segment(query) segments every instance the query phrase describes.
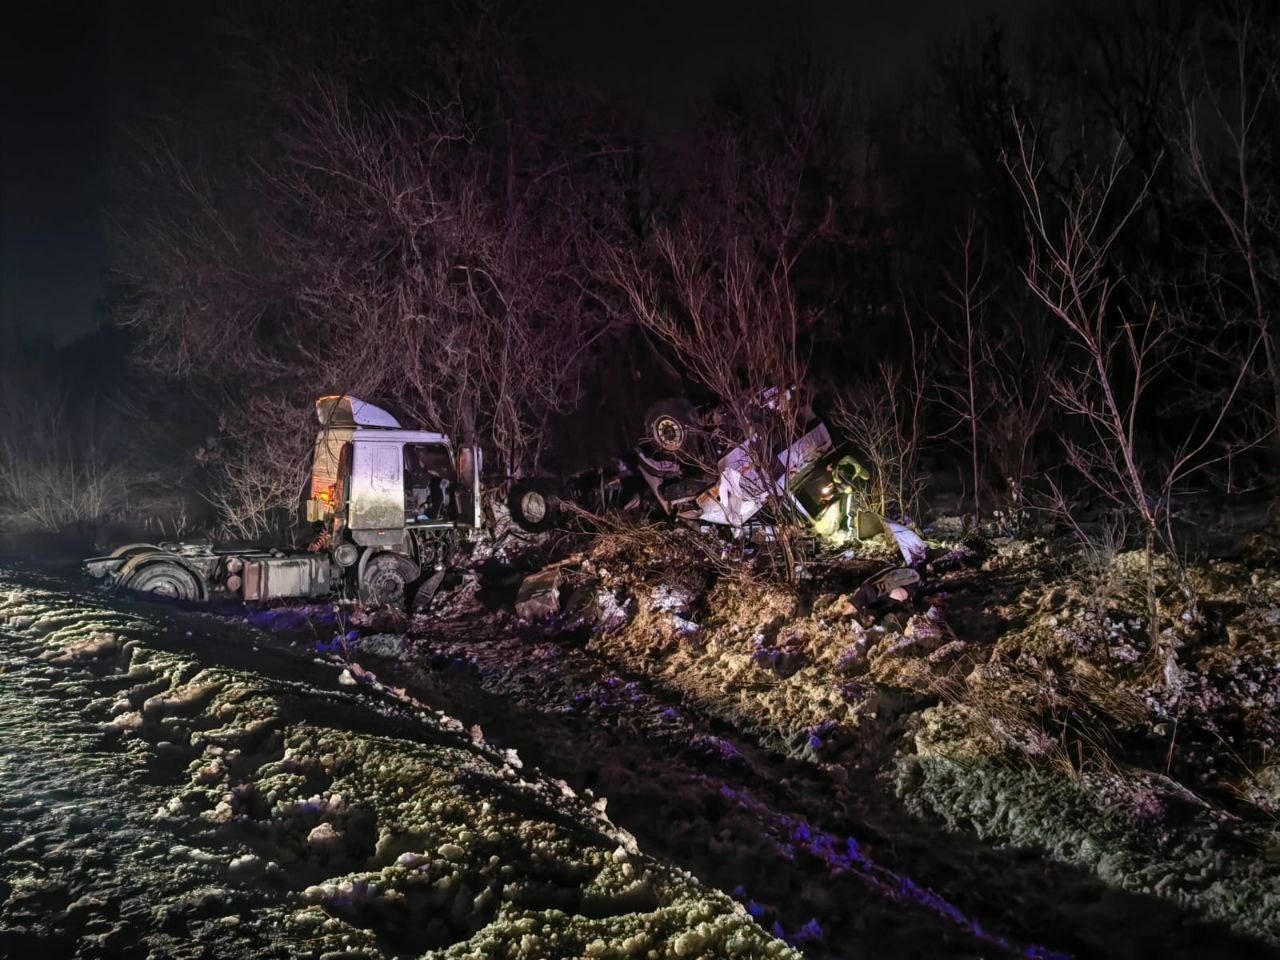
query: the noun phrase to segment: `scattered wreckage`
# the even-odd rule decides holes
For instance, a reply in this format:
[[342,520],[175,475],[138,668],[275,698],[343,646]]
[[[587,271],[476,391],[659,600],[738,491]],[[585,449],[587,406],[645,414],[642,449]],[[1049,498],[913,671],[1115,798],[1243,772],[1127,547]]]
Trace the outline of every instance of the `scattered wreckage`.
[[[661,400],[648,408],[632,464],[619,463],[617,474],[636,474],[665,514],[693,528],[721,528],[733,536],[770,538],[780,523],[804,528],[835,546],[885,533],[897,543],[908,566],[924,561],[924,542],[911,530],[868,509],[864,496],[869,474],[848,446],[835,443],[826,424],[805,406],[792,418],[781,417],[779,409],[794,401],[792,391],[771,389],[758,396],[754,405],[760,426],[753,436],[742,440],[727,432],[716,409],[700,411],[684,397]],[[549,530],[559,523],[560,499],[556,482],[545,478],[517,481],[507,501],[511,516],[524,530]],[[601,478],[616,485],[620,476]],[[787,422],[801,424],[786,430]]]
[[827,426],[807,405],[798,412],[798,430],[778,429],[780,408],[794,401],[790,390],[771,389],[758,397],[755,404],[762,426],[755,436],[735,442],[715,442],[720,433],[712,414],[701,415],[685,400],[664,401],[649,410],[645,424],[645,439],[637,449],[639,471],[666,513],[694,525],[719,525],[741,532],[755,524],[767,535],[772,524],[791,523],[809,527],[816,536],[837,544],[887,533],[898,543],[908,564],[924,561],[924,543],[907,528],[886,519],[868,509],[863,497],[869,473],[847,446],[835,444]]
[[[367,606],[399,606],[431,599],[456,559],[459,539],[475,537],[482,529],[480,448],[468,445],[456,449],[448,435],[405,428],[387,411],[352,396],[326,396],[315,402],[319,427],[314,446],[306,519],[322,528],[307,551],[217,548],[205,543],[130,544],[85,562],[86,572],[113,587],[188,601],[223,598],[256,601],[297,598],[354,597]],[[910,530],[864,510],[859,493],[868,473],[847,450],[834,443],[826,424],[804,409],[799,436],[767,442],[757,435],[738,442],[725,441],[712,413],[700,414],[687,400],[664,400],[649,409],[632,466],[623,463],[607,481],[613,488],[638,478],[666,514],[693,527],[716,526],[736,535],[769,536],[777,523],[806,523],[816,534],[838,543],[885,531],[896,540],[908,566],[924,560],[924,543]],[[559,523],[566,488],[545,477],[515,481],[506,500],[511,519],[527,532],[547,531]],[[792,397],[790,391],[772,390],[758,400],[763,423]]]

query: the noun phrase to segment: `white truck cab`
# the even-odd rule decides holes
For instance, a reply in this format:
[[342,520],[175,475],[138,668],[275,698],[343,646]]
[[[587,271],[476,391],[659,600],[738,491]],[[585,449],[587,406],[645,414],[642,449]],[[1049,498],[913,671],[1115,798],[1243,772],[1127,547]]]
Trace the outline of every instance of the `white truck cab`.
[[438,432],[405,430],[389,412],[355,397],[338,395],[319,398],[315,408],[320,427],[316,437],[306,508],[307,521],[324,525],[307,552],[264,549],[221,550],[204,544],[130,544],[106,556],[85,561],[89,573],[119,587],[189,601],[228,597],[253,601],[355,592],[368,604],[401,605],[423,590],[436,591],[451,560],[459,533],[480,526],[482,453],[472,445],[456,451],[449,437]]
[[307,511],[308,521],[335,522],[351,531],[356,542],[371,547],[391,533],[416,528],[478,527],[480,523],[480,454],[477,447],[464,447],[457,455],[447,434],[403,429],[391,414],[359,399],[345,395],[320,398],[315,407],[321,425],[316,438]]

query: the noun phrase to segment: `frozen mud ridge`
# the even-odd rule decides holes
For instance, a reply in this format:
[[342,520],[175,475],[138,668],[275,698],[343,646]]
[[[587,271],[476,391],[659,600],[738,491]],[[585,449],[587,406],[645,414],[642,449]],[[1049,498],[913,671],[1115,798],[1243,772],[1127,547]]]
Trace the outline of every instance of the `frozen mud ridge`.
[[186,620],[0,574],[0,752],[5,788],[0,794],[0,954],[34,951],[47,956],[260,957],[800,957],[797,952],[761,929],[737,901],[642,851],[592,803],[556,781],[526,773],[514,753],[496,750],[438,711],[377,700],[353,688],[332,665],[193,636]]

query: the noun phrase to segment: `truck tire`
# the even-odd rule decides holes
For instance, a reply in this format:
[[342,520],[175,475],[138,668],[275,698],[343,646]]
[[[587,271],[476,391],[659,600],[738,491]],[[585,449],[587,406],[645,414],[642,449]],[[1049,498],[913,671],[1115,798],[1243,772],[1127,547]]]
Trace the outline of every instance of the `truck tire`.
[[513,484],[507,498],[507,506],[512,520],[524,531],[536,533],[551,529],[558,523],[560,516],[559,499],[548,482],[534,479],[525,479]]
[[698,420],[696,410],[688,400],[681,396],[658,401],[649,408],[644,417],[640,445],[643,453],[655,462],[677,463],[683,455],[686,459],[692,451],[695,435],[698,430]]
[[405,556],[388,551],[371,555],[359,573],[359,594],[361,603],[368,607],[390,607],[400,610],[407,609],[408,586],[418,579],[420,572],[418,566]]
[[202,598],[201,585],[196,575],[176,560],[158,559],[143,563],[129,575],[121,586],[129,591],[184,601],[196,601]]

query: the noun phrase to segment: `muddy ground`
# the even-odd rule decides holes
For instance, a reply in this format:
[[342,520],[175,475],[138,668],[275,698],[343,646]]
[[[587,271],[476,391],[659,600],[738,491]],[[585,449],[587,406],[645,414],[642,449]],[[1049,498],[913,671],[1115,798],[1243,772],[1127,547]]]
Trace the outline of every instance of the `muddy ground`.
[[43,577],[0,573],[0,756],[4,784],[0,805],[0,956],[103,957],[577,957],[796,956],[755,922],[741,904],[639,848],[632,836],[562,782],[541,776],[451,718],[366,683],[308,651],[206,616],[111,600]]
[[[564,613],[535,624],[514,618],[504,584],[463,583],[413,621],[348,617],[328,606],[194,612],[108,600],[65,581],[44,581],[37,593],[64,612],[52,631],[2,624],[11,658],[36,672],[16,675],[14,725],[61,722],[28,778],[50,777],[60,754],[108,757],[76,763],[72,808],[97,791],[83,822],[94,822],[120,793],[156,789],[107,820],[114,850],[152,850],[165,863],[140,870],[153,896],[189,897],[208,884],[233,907],[212,909],[228,927],[187,927],[157,952],[157,929],[140,910],[119,941],[159,954],[190,937],[231,937],[235,956],[351,949],[414,957],[432,947],[483,956],[521,955],[510,911],[550,905],[521,899],[489,874],[468,875],[468,903],[488,889],[501,906],[457,913],[460,899],[397,902],[396,857],[439,882],[441,856],[417,863],[458,821],[481,817],[474,807],[418,809],[408,834],[430,834],[429,843],[389,844],[351,815],[352,796],[449,791],[409,748],[450,733],[489,764],[484,782],[505,788],[506,751],[515,751],[540,804],[570,804],[561,822],[587,832],[550,858],[575,865],[558,946],[536,945],[522,955],[765,955],[785,941],[809,957],[1222,957],[1275,955],[1268,897],[1277,891],[1264,849],[1238,819],[1185,815],[1163,844],[1135,827],[1130,803],[1099,815],[1083,776],[1066,776],[1051,764],[1010,764],[1005,747],[975,750],[983,731],[947,721],[965,702],[938,691],[990,664],[1002,637],[1026,626],[1010,610],[1040,586],[1040,567],[954,550],[905,605],[882,601],[864,616],[836,595],[795,600],[735,584],[690,584],[659,556],[649,566],[594,554],[566,575]],[[141,646],[176,659],[184,686],[203,668],[237,671],[235,684],[289,690],[287,716],[326,722],[336,737],[391,732],[370,749],[379,760],[330,809],[332,746],[300,732],[250,762],[177,746],[203,723],[162,736],[141,712],[88,689],[71,696],[29,692],[85,684],[32,657],[64,644],[63,628],[83,639],[98,616],[118,625],[125,609]],[[618,914],[651,938],[641,949],[582,907],[590,883],[608,884],[608,867],[573,845],[612,850],[616,834],[681,883]],[[53,884],[94,895],[76,914],[96,922],[125,914],[117,864],[104,862],[86,879],[73,842],[71,860]],[[176,796],[183,847],[220,850],[208,864],[188,855],[180,880],[169,875],[175,825],[152,816]],[[76,927],[38,926],[31,913],[12,912],[13,894],[0,913],[6,936],[59,935],[69,951]],[[493,869],[527,873],[542,862],[523,845],[497,844]],[[1209,870],[1190,870],[1189,835],[1204,847]],[[127,666],[106,650],[90,673]],[[321,764],[319,791],[295,754]],[[595,923],[600,945],[573,930],[573,922]],[[33,588],[29,574],[8,586],[22,597]],[[263,903],[234,906],[245,885]],[[143,718],[136,730],[113,733],[133,713]],[[51,827],[47,848],[70,840]],[[375,821],[396,823],[373,802]]]
[[[1209,877],[1230,896],[1260,898],[1227,917],[1237,928],[1207,922],[1203,905],[1099,875],[1097,864],[1074,858],[1025,828],[1020,836],[1003,835],[977,813],[960,823],[934,785],[946,782],[943,761],[915,749],[915,739],[941,702],[935,692],[911,687],[913,652],[924,663],[947,664],[932,653],[964,644],[927,637],[916,617],[948,597],[947,637],[963,630],[975,648],[994,647],[993,632],[1006,625],[993,608],[1038,577],[1031,563],[1014,579],[983,578],[975,551],[951,550],[909,605],[880,605],[866,631],[829,599],[810,600],[801,611],[766,589],[755,595],[741,582],[703,592],[663,557],[646,574],[643,563],[597,554],[566,570],[563,614],[532,624],[510,616],[510,596],[484,582],[457,590],[410,624],[362,620],[338,653],[482,726],[486,737],[512,746],[578,788],[608,797],[610,811],[651,848],[743,900],[762,921],[812,956],[931,955],[1234,956],[1245,950],[1267,956],[1267,890],[1274,890],[1274,874]],[[1025,769],[998,786],[1001,796],[957,801],[988,809],[990,823],[1017,828],[1019,811],[1035,807],[1015,787],[1060,806],[1064,786]],[[1181,864],[1141,855],[1111,821],[1095,824],[1077,802],[1075,843],[1157,874],[1151,885]],[[859,672],[839,642],[852,633],[868,634],[895,656],[872,654]],[[318,610],[314,641],[324,645],[335,629]],[[260,621],[287,627],[297,610]],[[1059,826],[1048,811],[1039,825]],[[1233,843],[1230,829],[1210,832]]]

